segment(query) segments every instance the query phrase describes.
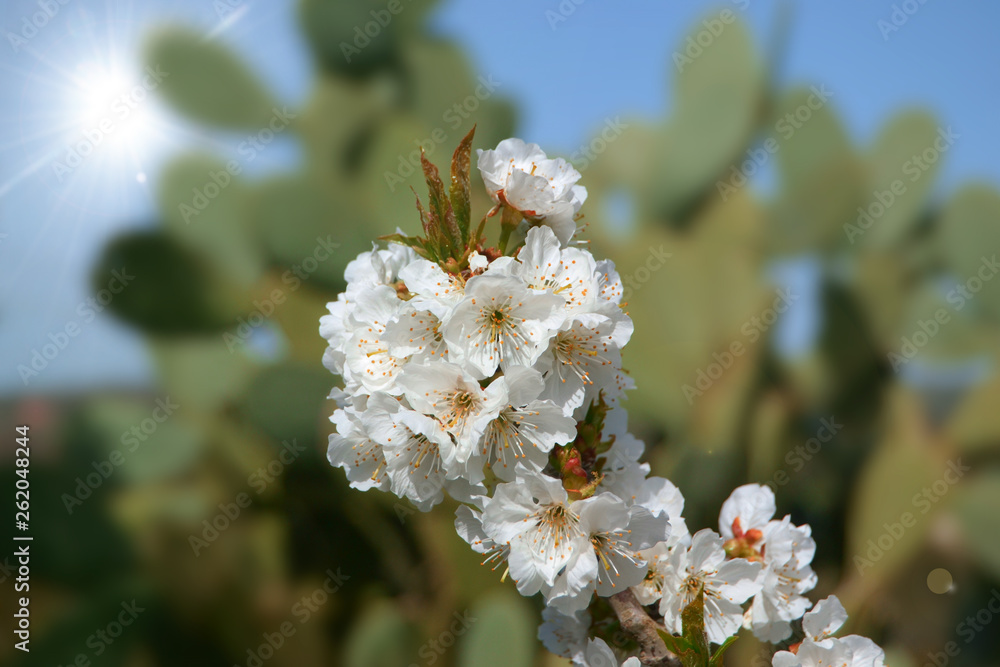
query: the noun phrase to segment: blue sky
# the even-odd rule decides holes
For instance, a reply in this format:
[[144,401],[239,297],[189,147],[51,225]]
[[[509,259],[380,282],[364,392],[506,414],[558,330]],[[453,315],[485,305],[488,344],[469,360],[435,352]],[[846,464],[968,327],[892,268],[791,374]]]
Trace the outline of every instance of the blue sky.
[[[511,0],[500,4],[476,0],[445,0],[431,19],[432,30],[461,41],[479,72],[493,75],[521,109],[520,135],[556,153],[571,154],[607,117],[622,114],[656,119],[670,112],[671,54],[690,25],[727,7],[747,21],[762,49],[770,45],[781,4],[791,10],[791,33],[778,83],[826,84],[855,144],[866,145],[893,113],[905,106],[923,105],[960,135],[942,171],[938,189],[944,194],[972,178],[1000,184],[1000,169],[995,156],[1000,137],[995,119],[1000,87],[1000,45],[993,34],[1000,23],[1000,4],[968,0],[797,2],[695,2],[690,0],[615,2],[589,0]],[[88,297],[88,274],[98,249],[120,229],[151,223],[157,210],[152,186],[160,167],[168,156],[199,146],[225,151],[233,138],[206,134],[193,127],[162,134],[143,150],[113,164],[87,163],[75,188],[54,182],[46,142],[40,139],[74,104],[64,94],[69,82],[95,64],[131,61],[145,34],[162,23],[179,22],[212,31],[241,54],[282,99],[292,104],[307,98],[313,74],[307,52],[297,33],[294,3],[284,0],[245,0],[238,19],[228,25],[209,1],[133,2],[70,0],[18,52],[0,43],[0,83],[6,92],[0,101],[0,234],[0,303],[1,393],[25,391],[15,368],[77,316],[78,305]],[[149,366],[141,340],[107,318],[91,322],[30,386],[32,390],[59,391],[111,382],[140,385],[149,379]],[[6,36],[39,10],[36,1],[8,0],[0,11],[0,28]],[[269,152],[257,169],[281,169],[296,158],[294,145]],[[890,21],[895,7],[916,9],[897,30],[884,37],[878,21]],[[176,116],[152,103],[157,118],[176,123]],[[565,20],[553,24],[550,12],[561,12]]]

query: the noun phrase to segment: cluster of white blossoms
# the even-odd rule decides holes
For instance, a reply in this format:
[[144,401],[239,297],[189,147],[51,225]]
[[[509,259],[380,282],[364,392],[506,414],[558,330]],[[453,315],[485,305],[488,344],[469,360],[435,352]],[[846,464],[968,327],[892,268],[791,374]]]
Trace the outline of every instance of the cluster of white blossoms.
[[[578,172],[562,159],[548,159],[538,146],[509,138],[493,150],[479,151],[478,167],[495,205],[475,231],[468,210],[469,135],[454,156],[450,196],[431,163],[423,162],[432,200],[426,210],[417,202],[426,238],[393,235],[388,247],[360,254],[346,269],[347,286],[321,320],[320,333],[329,343],[323,363],[344,381],[330,396],[338,402],[327,456],[356,489],[389,491],[425,512],[449,496],[459,502],[455,530],[492,567],[510,577],[523,595],[541,594],[547,602],[539,635],[549,649],[583,667],[614,665],[631,649],[619,645],[614,652],[593,627],[596,599],[629,594],[668,632],[682,636],[684,611],[697,599],[704,602],[703,630],[709,642],[721,645],[745,626],[762,640],[778,644],[793,636],[793,622],[802,618],[807,637],[795,651],[775,654],[774,666],[840,665],[881,667],[882,651],[862,638],[830,639],[831,625],[843,612],[834,598],[812,607],[805,595],[817,581],[810,565],[816,548],[809,527],[775,519],[774,495],[765,487],[750,484],[736,490],[722,508],[719,531],[687,532],[680,490],[640,461],[645,445],[628,433],[626,413],[618,402],[632,382],[622,368],[621,353],[634,329],[622,306],[622,284],[610,260],[596,260],[576,239],[578,210],[587,197]],[[484,247],[482,227],[499,212],[503,221],[498,247]]]

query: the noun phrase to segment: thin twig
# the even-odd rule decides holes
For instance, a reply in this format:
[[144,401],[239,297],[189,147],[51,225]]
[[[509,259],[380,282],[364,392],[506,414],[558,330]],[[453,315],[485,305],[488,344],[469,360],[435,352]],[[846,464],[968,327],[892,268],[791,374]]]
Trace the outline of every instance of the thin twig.
[[639,643],[641,650],[639,658],[641,663],[647,667],[683,667],[677,656],[668,651],[664,642],[657,632],[657,623],[648,615],[631,590],[627,589],[608,598],[611,606],[619,619],[622,628]]

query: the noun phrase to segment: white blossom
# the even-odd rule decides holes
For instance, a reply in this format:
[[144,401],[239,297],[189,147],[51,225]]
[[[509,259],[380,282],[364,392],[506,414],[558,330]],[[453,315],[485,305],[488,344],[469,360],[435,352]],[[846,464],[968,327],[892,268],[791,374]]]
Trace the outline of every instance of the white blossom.
[[543,589],[546,601],[564,613],[573,613],[587,607],[595,591],[600,596],[609,596],[640,583],[646,575],[648,565],[641,555],[641,551],[666,540],[669,535],[669,525],[665,514],[655,517],[646,509],[637,505],[629,507],[619,498],[608,492],[576,504],[580,519],[579,527],[586,537],[591,548],[575,551],[552,586]]
[[721,537],[713,531],[705,528],[694,535],[690,547],[673,549],[669,557],[669,564],[663,584],[663,596],[660,602],[659,609],[667,629],[679,635],[682,630],[681,615],[685,607],[695,599],[699,590],[704,590],[705,628],[710,642],[721,644],[742,626],[743,611],[740,605],[760,590],[759,577],[761,565],[741,558],[726,560]]
[[587,611],[583,610],[570,615],[564,614],[552,607],[547,606],[543,609],[542,614],[543,623],[539,627],[538,636],[548,650],[554,654],[571,660],[578,664],[583,664],[588,643],[588,633],[591,623],[591,616]]
[[431,361],[423,363],[410,363],[399,377],[398,384],[411,406],[419,412],[435,417],[442,428],[452,436],[452,440],[442,447],[443,462],[453,477],[457,476],[477,447],[485,423],[496,417],[505,401],[505,396],[483,390],[478,382],[458,365],[443,361]]
[[372,440],[382,446],[392,491],[398,496],[408,498],[419,508],[428,509],[442,500],[445,483],[445,473],[441,450],[451,445],[450,437],[434,419],[402,406],[397,403],[395,409],[367,411],[364,416],[365,426]]
[[[361,416],[352,408],[337,410],[330,419],[337,427],[338,432],[330,435],[328,450],[328,459],[332,465],[345,468],[350,485],[354,488],[364,491],[374,488],[388,491],[389,485],[386,463],[382,446],[372,440],[363,425]],[[371,401],[372,409],[378,409],[375,401]]]
[[630,657],[620,664],[614,653],[604,640],[599,638],[589,640],[581,660],[574,661],[574,664],[580,667],[642,667],[639,659],[635,657]]
[[839,667],[884,667],[884,651],[869,639],[856,635],[849,635],[838,639],[832,636],[847,621],[847,613],[837,597],[831,596],[815,604],[814,608],[804,615],[802,624],[806,637],[794,654],[788,651],[779,651],[774,655],[772,663],[774,667],[828,667],[832,665]]
[[622,351],[633,334],[633,322],[623,310],[623,283],[611,260],[599,260],[575,241],[577,213],[587,196],[578,172],[562,159],[549,159],[537,145],[510,138],[492,150],[480,151],[478,165],[495,207],[484,221],[507,224],[498,247],[486,247],[484,237],[464,235],[465,249],[430,232],[425,240],[396,235],[397,242],[359,254],[345,269],[346,289],[328,304],[318,330],[327,343],[322,363],[341,380],[330,393],[334,429],[326,455],[355,489],[388,491],[426,512],[448,496],[459,503],[454,528],[487,567],[513,579],[522,595],[541,594],[546,602],[539,637],[548,649],[580,667],[640,667],[634,656],[619,665],[619,655],[599,636],[607,626],[600,607],[590,608],[594,598],[631,590],[643,605],[656,607],[668,632],[681,634],[683,610],[703,591],[705,629],[710,643],[721,644],[744,625],[762,640],[774,643],[788,640],[799,617],[805,637],[795,652],[779,651],[773,658],[774,667],[883,667],[884,651],[860,636],[834,637],[847,614],[833,596],[810,607],[805,594],[817,585],[811,564],[816,548],[809,526],[777,518],[773,491],[752,483],[736,488],[720,509],[718,533],[705,529],[691,535],[683,515],[685,498],[671,480],[651,476],[643,442],[630,433],[621,398],[634,384],[622,366]]
[[834,594],[814,604],[811,610],[804,615],[802,624],[807,640],[819,643],[833,636],[840,627],[847,621],[848,615],[842,604]]
[[769,487],[756,484],[748,484],[739,487],[733,491],[724,503],[720,512],[719,525],[721,535],[727,540],[734,538],[734,525],[738,528],[741,534],[753,530],[763,530],[767,523],[774,515],[776,511],[774,493]]
[[517,482],[498,484],[492,498],[487,502],[483,515],[483,525],[486,533],[496,544],[510,544],[509,564],[510,573],[522,594],[530,595],[540,591],[544,585],[553,586],[556,577],[576,553],[581,553],[590,548],[588,538],[580,524],[580,510],[595,499],[571,501],[560,480],[520,467],[516,470]]
[[552,317],[563,304],[562,298],[552,294],[540,294],[530,291],[523,282],[511,276],[491,275],[487,273],[470,279],[466,286],[464,298],[452,311],[445,322],[443,332],[450,350],[459,354],[468,366],[478,372],[479,377],[491,377],[499,367],[504,370],[514,365],[532,366],[544,350],[559,316]]
[[818,578],[810,566],[816,548],[809,525],[797,527],[792,524],[788,516],[781,521],[770,521],[764,529],[764,568],[761,575],[762,590],[755,596],[750,610],[751,628],[756,636],[763,641],[777,643],[792,636],[791,621],[801,618],[810,606],[810,601],[803,594],[815,587]]
[[495,390],[505,406],[496,414],[487,414],[481,417],[477,427],[482,433],[478,455],[473,457],[469,472],[473,479],[481,479],[483,464],[488,465],[499,478],[509,482],[514,479],[515,464],[520,463],[533,470],[542,470],[548,459],[548,454],[555,445],[571,442],[576,434],[576,421],[565,416],[559,406],[548,400],[537,400],[545,386],[541,375],[533,369],[516,366],[490,384],[488,391]]
[[478,165],[488,192],[495,201],[507,204],[520,211],[529,218],[541,219],[555,234],[564,245],[570,242],[577,230],[574,217],[586,199],[587,193],[585,188],[576,184],[581,177],[578,171],[562,158],[549,159],[537,144],[528,144],[516,137],[501,142],[495,150],[478,150]]

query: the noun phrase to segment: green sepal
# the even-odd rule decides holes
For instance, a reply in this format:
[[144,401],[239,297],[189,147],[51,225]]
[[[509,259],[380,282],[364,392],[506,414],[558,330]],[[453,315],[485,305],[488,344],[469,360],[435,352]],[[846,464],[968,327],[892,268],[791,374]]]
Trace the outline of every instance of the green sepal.
[[705,629],[704,618],[704,589],[700,588],[694,600],[682,610],[682,636],[677,637],[661,630],[657,630],[668,650],[675,654],[685,667],[724,667],[723,657],[725,652],[738,639],[735,635],[729,638],[712,654]]

